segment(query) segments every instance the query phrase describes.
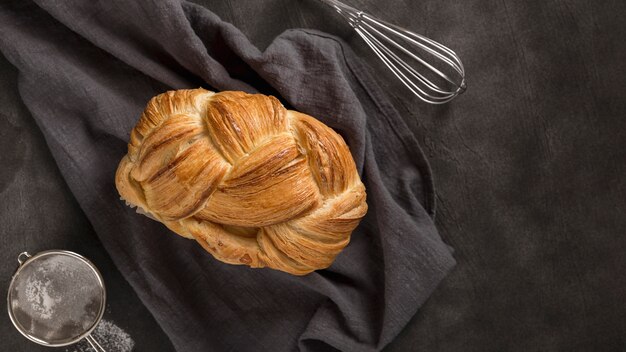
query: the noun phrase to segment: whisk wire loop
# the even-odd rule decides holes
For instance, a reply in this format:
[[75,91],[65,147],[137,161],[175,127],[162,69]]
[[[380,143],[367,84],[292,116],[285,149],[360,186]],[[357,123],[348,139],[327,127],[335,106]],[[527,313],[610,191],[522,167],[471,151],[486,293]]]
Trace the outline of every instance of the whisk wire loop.
[[[381,45],[378,45],[372,42],[377,42],[377,39],[364,34],[360,29],[356,31],[372,49],[383,62],[396,76],[400,80],[415,94],[419,96],[423,95],[433,99],[433,97],[420,88],[417,84],[413,83],[396,65],[397,64],[403,67],[417,79],[432,88],[434,85],[429,80],[402,61],[394,54],[389,52],[387,48]],[[396,63],[392,62],[392,59]]]

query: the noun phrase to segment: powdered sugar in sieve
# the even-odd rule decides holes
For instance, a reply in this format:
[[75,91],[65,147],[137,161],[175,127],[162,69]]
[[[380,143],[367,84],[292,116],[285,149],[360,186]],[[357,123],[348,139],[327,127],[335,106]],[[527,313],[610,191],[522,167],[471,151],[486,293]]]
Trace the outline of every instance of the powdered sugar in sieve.
[[65,251],[46,251],[38,254],[21,263],[11,282],[8,295],[8,308],[11,319],[18,330],[32,341],[49,346],[63,346],[76,342],[85,337],[96,327],[103,315],[106,297],[104,285],[101,275],[92,263],[76,253]]

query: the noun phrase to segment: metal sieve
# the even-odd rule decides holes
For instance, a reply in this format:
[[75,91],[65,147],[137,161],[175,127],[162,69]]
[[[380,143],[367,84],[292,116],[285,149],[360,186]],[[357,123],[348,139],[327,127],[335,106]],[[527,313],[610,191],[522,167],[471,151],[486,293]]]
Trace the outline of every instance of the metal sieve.
[[66,346],[85,339],[95,351],[105,351],[102,347],[90,334],[101,320],[105,309],[106,293],[103,278],[95,266],[88,260],[77,253],[61,250],[48,250],[32,256],[25,251],[18,256],[19,266],[12,278],[9,287],[7,298],[8,314],[16,329],[28,339],[38,344],[51,347]]

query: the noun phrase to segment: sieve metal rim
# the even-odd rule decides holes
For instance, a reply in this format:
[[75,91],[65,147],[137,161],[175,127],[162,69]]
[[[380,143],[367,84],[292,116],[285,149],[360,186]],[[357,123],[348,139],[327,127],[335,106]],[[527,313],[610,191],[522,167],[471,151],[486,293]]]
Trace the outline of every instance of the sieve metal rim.
[[[29,340],[38,344],[50,347],[58,347],[67,346],[78,342],[91,334],[101,320],[104,314],[106,303],[106,289],[102,275],[95,265],[85,257],[77,253],[66,250],[47,250],[30,255],[26,252],[22,252],[18,257],[19,266],[11,278],[7,295],[7,308],[9,317],[12,323],[21,334]],[[98,315],[92,326],[79,336],[69,340],[56,343],[51,343],[33,336],[26,331],[17,320],[11,307],[11,294],[14,287],[15,281],[19,274],[27,265],[40,258],[52,255],[63,255],[73,257],[82,261],[94,272],[102,291],[102,298]],[[20,258],[24,255],[30,256],[23,263]]]

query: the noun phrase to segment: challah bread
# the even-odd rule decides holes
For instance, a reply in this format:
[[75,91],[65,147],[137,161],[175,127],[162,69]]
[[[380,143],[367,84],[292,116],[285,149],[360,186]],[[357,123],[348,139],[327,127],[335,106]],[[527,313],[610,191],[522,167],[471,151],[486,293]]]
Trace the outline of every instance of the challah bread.
[[216,93],[202,89],[168,91],[151,99],[135,128],[131,132],[127,155],[121,160],[116,175],[116,186],[122,198],[183,237],[194,239],[218,260],[232,264],[244,264],[253,267],[268,267],[297,275],[302,275],[330,266],[337,255],[349,242],[351,233],[367,211],[366,194],[349,150],[341,136],[311,116],[285,109],[277,99],[271,96],[233,91]]

